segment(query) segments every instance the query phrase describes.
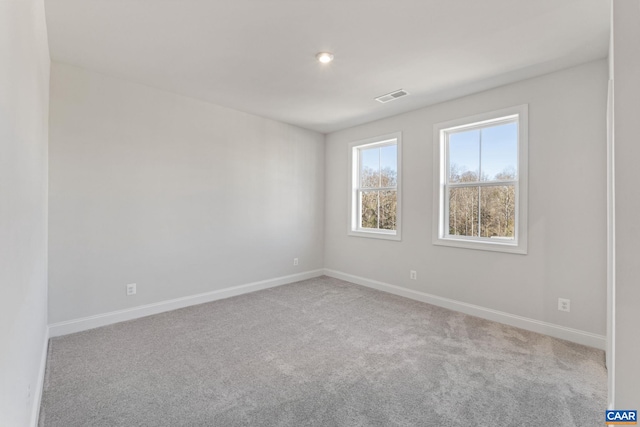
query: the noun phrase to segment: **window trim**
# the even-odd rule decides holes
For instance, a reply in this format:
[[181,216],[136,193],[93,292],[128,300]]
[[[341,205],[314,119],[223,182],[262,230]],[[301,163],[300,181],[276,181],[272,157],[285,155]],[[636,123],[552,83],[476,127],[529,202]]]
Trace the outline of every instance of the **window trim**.
[[[434,124],[433,143],[433,224],[432,244],[437,245],[482,250],[522,254],[527,254],[528,242],[527,236],[528,202],[528,104],[521,105]],[[446,234],[445,226],[447,222],[449,205],[445,203],[446,191],[446,177],[449,167],[445,133],[454,130],[481,128],[494,123],[505,122],[516,117],[518,122],[518,181],[504,181],[504,184],[515,184],[515,217],[516,225],[514,241],[502,241],[483,237],[459,236],[451,236]],[[475,187],[495,186],[497,181],[480,182],[469,184]]]
[[[400,241],[401,240],[402,182],[402,132],[395,132],[388,134],[382,135],[352,142],[348,146],[348,183],[349,187],[348,196],[348,216],[347,235],[352,236]],[[396,230],[366,229],[361,228],[358,224],[359,210],[358,189],[360,165],[359,162],[359,157],[356,152],[361,148],[369,146],[377,146],[394,145],[393,139],[397,148],[397,176],[396,195],[397,199],[396,204],[397,208],[396,215]]]

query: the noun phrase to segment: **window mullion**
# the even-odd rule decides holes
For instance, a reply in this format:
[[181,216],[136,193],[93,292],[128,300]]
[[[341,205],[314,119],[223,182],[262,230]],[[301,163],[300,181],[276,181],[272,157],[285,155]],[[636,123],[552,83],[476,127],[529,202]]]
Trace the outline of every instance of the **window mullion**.
[[479,168],[478,181],[481,182],[482,180],[482,134],[483,128],[479,129],[479,151],[478,164]]
[[377,197],[377,228],[380,229],[380,189],[382,185],[382,178],[381,180],[382,174],[381,162],[382,152],[382,148],[379,148],[378,151],[379,152],[378,157],[378,171],[379,177]]
[[478,220],[477,227],[478,225],[478,237],[481,237],[481,188],[482,187],[478,186],[478,204],[477,208]]
[[380,229],[380,191],[377,191],[377,228]]
[[380,147],[378,150],[379,154],[378,155],[378,176],[379,180],[378,184],[378,188],[380,188],[382,183],[381,182],[382,171],[381,170],[381,164],[382,150]]
[[[478,169],[479,167],[478,181],[482,183],[482,144],[483,128],[479,128],[478,161]],[[477,196],[478,197],[477,212],[478,217],[477,220],[477,236],[481,238],[481,187],[482,186],[478,185]]]
[[358,229],[362,228],[362,190],[358,189],[356,191],[357,208],[356,210],[357,220],[356,224]]
[[518,185],[518,181],[486,181],[484,182],[474,182],[452,183],[446,185],[452,188],[475,187],[482,187],[501,186]]

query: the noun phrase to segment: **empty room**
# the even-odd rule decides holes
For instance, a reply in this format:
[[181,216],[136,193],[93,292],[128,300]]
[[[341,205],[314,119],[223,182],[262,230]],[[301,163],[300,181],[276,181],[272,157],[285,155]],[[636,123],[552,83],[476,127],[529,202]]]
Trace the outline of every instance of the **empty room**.
[[213,1],[0,0],[0,427],[187,426],[589,426],[635,424],[640,403],[640,317],[638,193],[634,186],[640,153],[636,128],[640,107],[640,0],[495,0]]

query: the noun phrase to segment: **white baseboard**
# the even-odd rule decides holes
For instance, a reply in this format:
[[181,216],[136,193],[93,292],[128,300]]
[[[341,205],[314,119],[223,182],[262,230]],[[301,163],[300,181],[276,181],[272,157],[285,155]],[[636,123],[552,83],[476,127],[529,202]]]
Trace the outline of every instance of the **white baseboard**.
[[606,350],[606,337],[604,336],[533,319],[507,313],[430,294],[401,287],[329,269],[324,269],[325,275],[361,285],[400,296],[460,312],[470,315],[558,338],[596,348]]
[[[49,338],[82,331],[186,307],[227,298],[239,295],[325,275],[404,297],[520,328],[604,350],[606,346],[606,337],[600,335],[508,313],[401,287],[378,281],[329,269],[320,269],[247,284],[175,299],[97,315],[56,323],[49,325]],[[46,362],[46,349],[43,356],[41,377],[44,378],[44,366]],[[41,387],[37,387],[38,392],[41,396]]]
[[325,272],[321,269],[265,280],[218,290],[135,307],[67,321],[60,322],[49,325],[49,337],[55,337],[108,325],[190,306],[205,303],[278,286],[299,281],[321,276]]
[[46,365],[48,353],[48,345],[50,336],[48,326],[45,330],[45,334],[41,358],[38,375],[37,382],[34,388],[34,394],[32,404],[31,422],[30,427],[37,427],[38,423],[44,384],[46,369]]

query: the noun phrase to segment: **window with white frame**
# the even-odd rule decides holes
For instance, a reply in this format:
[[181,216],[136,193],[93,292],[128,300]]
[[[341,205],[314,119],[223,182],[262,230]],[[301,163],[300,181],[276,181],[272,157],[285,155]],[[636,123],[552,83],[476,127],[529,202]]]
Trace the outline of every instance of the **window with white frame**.
[[395,133],[352,143],[349,145],[351,190],[350,197],[349,228],[347,232],[351,235],[396,240],[400,240],[401,176],[400,172],[401,148],[401,133]]
[[528,105],[523,105],[434,125],[434,233],[433,244],[506,252],[527,253],[527,151]]

